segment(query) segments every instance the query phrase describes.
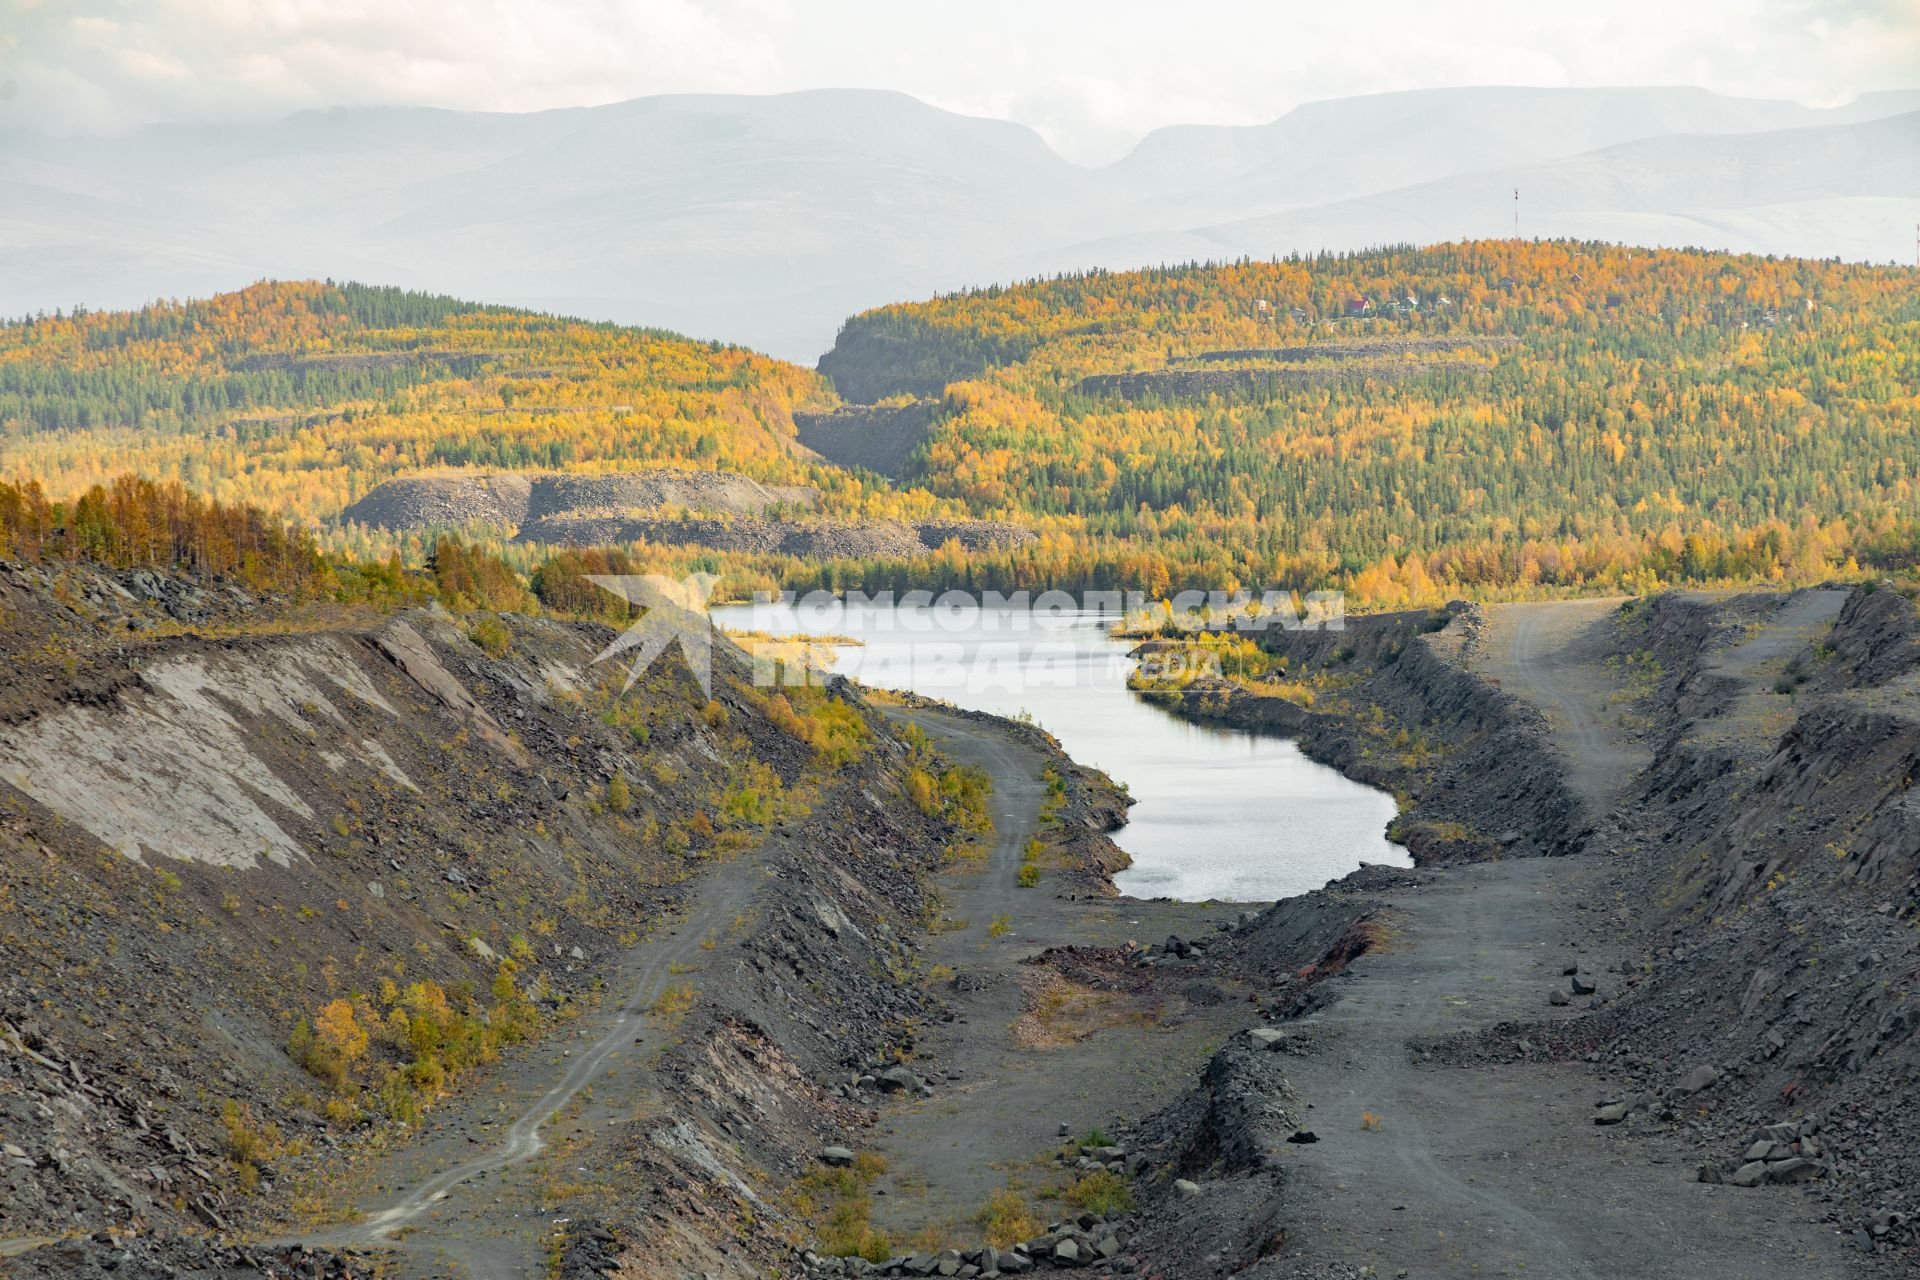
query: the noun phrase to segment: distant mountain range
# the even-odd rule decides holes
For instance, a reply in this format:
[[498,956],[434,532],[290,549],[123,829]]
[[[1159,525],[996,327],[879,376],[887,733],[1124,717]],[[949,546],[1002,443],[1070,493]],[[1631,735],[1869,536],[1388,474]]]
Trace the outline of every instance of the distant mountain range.
[[814,359],[850,313],[890,301],[1061,270],[1509,235],[1519,186],[1522,233],[1884,261],[1907,254],[1920,209],[1920,91],[1874,94],[1829,110],[1687,90],[1474,88],[1381,95],[1309,104],[1257,128],[1183,126],[1153,133],[1123,160],[1092,170],[1064,161],[1023,125],[952,115],[895,92],[823,91],[764,97],[674,96],[520,115],[399,108],[305,112],[264,124],[162,125],[106,140],[0,133],[0,315],[71,306],[128,307],[161,296],[203,296],[263,278],[334,277],[403,285],[742,342],[794,359]]

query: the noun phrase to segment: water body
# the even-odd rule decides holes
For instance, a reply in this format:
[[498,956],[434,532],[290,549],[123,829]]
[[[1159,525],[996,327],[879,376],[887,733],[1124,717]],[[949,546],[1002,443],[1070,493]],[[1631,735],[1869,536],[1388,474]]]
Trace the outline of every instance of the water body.
[[1134,861],[1115,881],[1123,892],[1137,897],[1262,902],[1307,892],[1355,869],[1362,862],[1411,865],[1405,849],[1387,840],[1384,831],[1396,812],[1392,797],[1307,758],[1291,740],[1186,721],[1140,698],[1126,687],[1130,644],[1109,637],[1113,616],[1087,612],[1045,613],[1026,610],[836,604],[830,606],[742,605],[714,608],[714,620],[724,627],[778,634],[846,635],[861,643],[836,649],[833,670],[875,687],[905,691],[1004,716],[1027,716],[1053,734],[1076,761],[1103,769],[1136,798],[1128,824],[1113,837]]

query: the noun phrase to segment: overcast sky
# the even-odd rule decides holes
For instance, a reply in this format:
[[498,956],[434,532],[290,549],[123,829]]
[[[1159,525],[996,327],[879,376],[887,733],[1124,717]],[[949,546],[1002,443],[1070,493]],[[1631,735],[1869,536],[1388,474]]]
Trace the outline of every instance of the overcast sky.
[[1145,0],[0,0],[0,125],[66,132],[119,130],[157,120],[258,118],[321,105],[414,104],[515,111],[689,91],[762,93],[816,87],[897,88],[949,109],[1024,121],[1073,160],[1104,162],[1160,124],[1265,122],[1303,101],[1410,88],[1484,84],[1567,85],[1692,84],[1731,93],[1834,104],[1869,89],[1920,86],[1920,0]]

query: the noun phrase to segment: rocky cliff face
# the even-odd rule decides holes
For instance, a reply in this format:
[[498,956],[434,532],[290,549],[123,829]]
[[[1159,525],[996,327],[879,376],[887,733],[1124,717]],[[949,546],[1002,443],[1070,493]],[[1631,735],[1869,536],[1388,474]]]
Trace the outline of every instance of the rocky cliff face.
[[1182,368],[1096,375],[1082,379],[1074,389],[1082,395],[1132,400],[1203,401],[1213,397],[1234,400],[1272,400],[1287,388],[1328,386],[1346,382],[1399,383],[1422,377],[1481,377],[1490,371],[1488,366],[1399,362],[1387,360],[1353,360],[1334,364],[1296,367]]
[[566,515],[533,520],[522,526],[514,541],[561,546],[617,545],[643,541],[665,546],[690,545],[725,551],[785,555],[810,560],[922,557],[953,540],[969,551],[1005,550],[1032,541],[1034,532],[1009,522],[955,520],[912,522],[881,520],[788,522],[747,517],[725,518],[684,517],[651,519],[616,515]]
[[1024,354],[1024,346],[1004,350],[953,335],[918,332],[881,317],[856,315],[843,326],[834,345],[819,361],[819,371],[831,379],[840,397],[855,404],[872,405],[889,398],[903,395],[926,400],[939,400],[949,383],[973,378],[999,364],[1008,363]]
[[878,715],[854,702],[872,746],[830,774],[750,681],[746,657],[721,641],[711,699],[671,653],[622,698],[623,671],[594,662],[615,633],[591,624],[502,616],[482,647],[463,620],[437,610],[326,618],[223,587],[147,575],[0,565],[0,646],[15,678],[0,700],[0,1238],[116,1231],[93,1251],[135,1275],[159,1236],[249,1222],[290,1231],[293,1193],[338,1167],[376,1131],[390,1139],[464,1077],[388,1095],[355,1076],[330,1084],[296,1059],[295,1030],[338,1001],[344,1050],[370,1059],[387,1052],[378,991],[431,980],[453,1010],[509,1007],[536,1041],[594,1004],[635,939],[689,899],[688,876],[790,829],[728,948],[739,977],[689,1020],[663,1072],[687,1103],[672,1120],[621,1131],[625,1143],[660,1172],[660,1200],[621,1221],[628,1243],[682,1232],[717,1256],[744,1238],[766,1259],[785,1247],[727,1215],[684,1221],[678,1189],[707,1184],[713,1169],[792,1168],[834,1121],[826,1074],[895,1047],[926,999],[912,981],[912,928],[948,828],[898,800],[906,750]]
[[[1636,988],[1600,1021],[1621,1052],[1642,1052],[1675,1078],[1710,1067],[1717,1075],[1698,1100],[1703,1180],[1774,1179],[1751,1137],[1765,1125],[1810,1126],[1811,1145],[1777,1153],[1781,1161],[1811,1156],[1837,1219],[1860,1232],[1863,1246],[1899,1243],[1888,1217],[1912,1210],[1903,1193],[1920,1174],[1920,1116],[1901,1100],[1920,1067],[1920,1021],[1904,996],[1920,975],[1911,922],[1920,910],[1920,808],[1912,785],[1920,763],[1920,667],[1913,644],[1917,621],[1913,603],[1890,589],[1850,591],[1830,631],[1796,652],[1780,654],[1766,679],[1731,688],[1724,655],[1737,652],[1756,612],[1781,610],[1780,597],[1746,596],[1720,602],[1667,596],[1651,603],[1643,631],[1675,666],[1651,701],[1663,708],[1668,737],[1641,782],[1633,832],[1653,855],[1621,873],[1624,888],[1651,904],[1663,935],[1637,960]],[[1752,731],[1770,713],[1784,727],[1775,733]]]
[[506,472],[403,477],[383,482],[342,513],[341,520],[394,531],[459,528],[478,523],[511,530],[536,521],[563,518],[584,512],[654,513],[677,510],[722,514],[759,514],[777,505],[804,509],[815,504],[819,494],[805,486],[769,486],[733,473],[660,468],[601,474]]
[[923,444],[940,407],[937,399],[920,399],[901,405],[848,405],[830,413],[794,414],[800,442],[838,465],[867,469],[898,480],[905,472],[915,451]]
[[[1611,1104],[1593,1113],[1596,1123],[1692,1154],[1690,1176],[1759,1197],[1761,1184],[1791,1183],[1861,1255],[1864,1274],[1908,1274],[1920,1245],[1912,1187],[1920,1182],[1920,1116],[1910,1098],[1920,1067],[1920,1022],[1908,996],[1920,974],[1912,921],[1920,914],[1920,714],[1920,615],[1907,597],[1883,587],[1791,593],[1669,594],[1631,604],[1610,625],[1621,689],[1611,707],[1658,746],[1602,827],[1592,832],[1557,780],[1564,769],[1530,709],[1464,670],[1457,657],[1475,643],[1472,610],[1435,632],[1440,617],[1351,619],[1346,635],[1283,637],[1290,682],[1325,689],[1328,669],[1345,671],[1342,689],[1312,705],[1219,685],[1194,687],[1181,697],[1191,711],[1298,733],[1309,750],[1355,776],[1401,788],[1411,802],[1403,826],[1457,824],[1468,831],[1503,812],[1524,835],[1510,842],[1408,842],[1424,862],[1496,851],[1583,852],[1568,926],[1577,1017],[1526,1017],[1408,1049],[1462,1071],[1521,1064],[1584,1069]],[[1145,1126],[1162,1160],[1201,1152],[1213,1179],[1202,1198],[1164,1197],[1150,1234],[1168,1259],[1196,1235],[1257,1257],[1268,1227],[1286,1227],[1286,1181],[1209,1138],[1230,1115],[1256,1136],[1274,1129],[1245,1098],[1283,1111],[1292,1095],[1264,1058],[1227,1047],[1186,1102]],[[1438,884],[1456,872],[1364,870],[1326,889],[1275,905],[1235,933],[1222,961],[1264,983],[1261,1005],[1282,1049],[1313,1033],[1296,1020],[1348,997],[1352,988],[1324,981],[1393,933],[1379,901],[1396,885]],[[1382,748],[1403,730],[1444,732],[1444,760],[1425,763]]]

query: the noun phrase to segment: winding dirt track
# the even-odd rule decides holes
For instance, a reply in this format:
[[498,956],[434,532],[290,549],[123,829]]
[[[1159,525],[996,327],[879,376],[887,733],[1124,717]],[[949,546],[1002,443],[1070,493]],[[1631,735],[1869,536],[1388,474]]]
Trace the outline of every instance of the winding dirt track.
[[[507,1188],[494,1181],[483,1187],[474,1184],[526,1164],[543,1150],[542,1128],[620,1058],[650,1058],[663,1031],[646,1013],[671,983],[698,986],[698,975],[682,976],[702,958],[701,939],[722,931],[751,905],[765,879],[759,859],[750,852],[713,870],[700,881],[695,905],[670,929],[663,929],[636,945],[627,962],[626,999],[616,1006],[595,1011],[581,1023],[592,1042],[555,1064],[531,1058],[506,1074],[517,1117],[483,1150],[424,1177],[415,1173],[421,1152],[397,1153],[395,1170],[386,1180],[405,1189],[374,1204],[363,1205],[360,1220],[305,1237],[307,1243],[340,1247],[392,1248],[442,1269],[445,1260],[456,1260],[472,1280],[521,1280],[539,1273],[537,1230]],[[453,1141],[468,1149],[456,1121],[442,1141],[442,1157]],[[458,1221],[441,1219],[442,1206],[462,1210]],[[481,1104],[474,1099],[464,1104],[473,1111]]]
[[914,724],[941,743],[953,756],[988,773],[993,782],[992,807],[995,843],[984,872],[968,879],[956,895],[970,918],[986,919],[996,914],[1026,914],[1046,899],[1017,887],[1023,845],[1036,829],[1044,788],[1039,778],[1044,762],[1036,753],[994,728],[951,713],[932,709],[887,707],[885,712],[893,719]]
[[1593,657],[1603,642],[1599,632],[1621,602],[1618,598],[1535,604],[1496,605],[1489,608],[1490,627],[1483,653],[1482,673],[1499,681],[1506,690],[1532,702],[1549,722],[1569,763],[1568,780],[1596,818],[1609,809],[1629,780],[1645,764],[1644,753],[1607,724],[1607,696],[1615,690],[1614,681]]

